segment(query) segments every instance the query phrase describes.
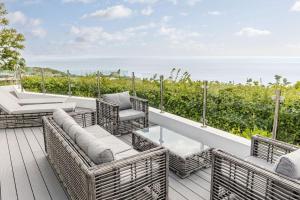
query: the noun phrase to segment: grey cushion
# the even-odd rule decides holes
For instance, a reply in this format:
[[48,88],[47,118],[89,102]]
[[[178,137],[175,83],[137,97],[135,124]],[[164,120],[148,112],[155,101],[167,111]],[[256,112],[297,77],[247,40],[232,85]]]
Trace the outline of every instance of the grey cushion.
[[250,156],[245,159],[245,160],[253,164],[268,170],[273,171],[274,165],[274,164],[268,162],[262,159],[258,158],[254,156]]
[[73,124],[69,129],[67,133],[74,142],[76,142],[76,135],[80,132],[85,131],[81,126],[77,124]]
[[98,138],[98,139],[103,137],[110,136],[111,134],[100,126],[98,125],[92,125],[94,126],[90,126],[83,128],[87,131],[93,135],[97,138]]
[[6,113],[11,114],[16,110],[22,109],[21,108],[21,107],[17,102],[17,98],[10,94],[9,92],[2,89],[0,89],[0,108],[6,112]]
[[122,152],[132,149],[133,148],[129,145],[125,143],[119,139],[112,135],[110,136],[104,137],[100,139],[99,139],[102,143],[106,145],[107,148],[111,149],[114,155],[115,155]]
[[131,150],[126,150],[128,151],[121,152],[117,154],[115,154],[115,160],[119,160],[125,158],[126,158],[139,154],[139,152],[133,149],[129,149]]
[[103,95],[103,100],[110,103],[117,105],[118,105],[120,110],[131,109],[132,107],[130,100],[130,96],[128,91],[126,92],[110,94],[107,94]]
[[74,119],[70,117],[69,117],[65,119],[62,125],[63,130],[68,134],[69,134],[69,129],[73,126],[78,125]]
[[101,164],[113,161],[114,160],[114,156],[112,151],[108,148],[107,148],[105,144],[98,140],[92,142],[91,143],[88,147],[88,151],[87,154],[92,161],[96,164]]
[[281,156],[276,163],[274,168],[275,172],[289,177],[295,179],[300,179],[300,149],[298,150],[297,150],[288,154]]
[[25,99],[18,99],[18,104],[21,105],[26,105],[43,104],[47,104],[58,103],[62,103],[66,101],[66,98],[27,98]]
[[144,112],[131,109],[126,109],[128,110],[123,110],[119,112],[120,121],[124,121],[137,119],[143,117],[145,117],[145,113]]
[[75,136],[76,140],[75,140],[77,145],[87,154],[88,152],[88,148],[90,144],[96,140],[97,140],[97,138],[91,134],[89,133],[85,130],[81,131],[79,131]]
[[76,103],[60,103],[56,104],[46,104],[28,105],[22,106],[18,109],[12,112],[12,114],[18,114],[33,113],[50,112],[52,112],[57,109],[60,108],[68,112],[70,111],[74,111],[76,106]]
[[61,127],[62,127],[63,123],[65,120],[66,119],[70,117],[66,112],[61,109],[56,109],[53,114],[53,118],[56,123]]

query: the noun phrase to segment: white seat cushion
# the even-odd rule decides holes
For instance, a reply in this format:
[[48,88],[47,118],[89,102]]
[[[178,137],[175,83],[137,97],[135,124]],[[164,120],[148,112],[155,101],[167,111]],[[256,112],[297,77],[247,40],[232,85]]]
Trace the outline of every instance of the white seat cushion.
[[98,125],[92,125],[94,126],[90,126],[83,128],[87,131],[93,135],[97,138],[98,138],[98,139],[103,137],[110,136],[111,134],[100,126]]
[[281,156],[276,163],[274,168],[275,172],[289,177],[295,179],[300,179],[300,149],[298,150],[297,150],[288,154]]
[[119,113],[120,121],[124,121],[137,119],[143,117],[145,117],[145,113],[141,111],[139,111],[132,109],[129,109],[125,110],[121,110]]
[[128,91],[126,92],[110,94],[107,94],[103,95],[103,100],[110,103],[117,105],[118,105],[120,110],[131,109],[132,107],[130,100],[130,96]]
[[53,112],[55,109],[60,108],[68,112],[73,111],[75,110],[76,104],[77,103],[61,103],[57,104],[47,104],[29,105],[21,106],[20,109],[17,109],[11,113],[14,114],[21,114],[32,113],[49,112]]
[[139,152],[133,149],[131,149],[120,153],[118,153],[114,155],[115,159],[115,160],[119,160],[125,158],[129,158],[127,157],[133,156],[139,154]]
[[100,139],[99,140],[106,145],[107,148],[111,149],[114,155],[115,155],[122,152],[132,149],[132,147],[119,139],[112,135],[111,136],[107,136]]
[[245,160],[253,164],[268,170],[273,171],[274,165],[274,164],[268,162],[262,159],[258,158],[254,156],[250,156],[246,158],[245,159]]

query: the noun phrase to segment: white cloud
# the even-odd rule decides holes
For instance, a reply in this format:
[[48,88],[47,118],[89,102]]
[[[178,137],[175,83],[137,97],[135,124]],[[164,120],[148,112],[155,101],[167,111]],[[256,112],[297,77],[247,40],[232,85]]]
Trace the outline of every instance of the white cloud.
[[91,3],[96,1],[94,0],[62,0],[63,3],[85,3],[86,4],[87,3]]
[[134,3],[149,4],[153,4],[159,1],[157,0],[125,0],[130,3]]
[[160,35],[164,36],[173,44],[184,44],[188,42],[193,42],[197,43],[197,42],[200,38],[201,34],[197,32],[185,30],[178,29],[173,27],[161,26],[159,32]]
[[217,16],[223,14],[219,11],[209,11],[208,14],[211,15]]
[[45,29],[41,28],[34,28],[36,29],[32,29],[31,34],[36,37],[40,38],[44,38],[47,34],[47,31]]
[[16,12],[12,12],[7,15],[8,18],[11,24],[18,24],[25,25],[27,21],[27,17],[20,11],[14,11]]
[[161,21],[164,23],[168,23],[172,18],[172,16],[163,16]]
[[120,32],[112,33],[107,32],[101,27],[82,27],[72,26],[70,32],[71,34],[75,36],[75,42],[82,43],[95,43],[102,44],[109,41],[124,41],[128,39],[128,37]]
[[158,25],[154,23],[150,23],[148,24],[143,25],[132,27],[126,28],[125,31],[127,32],[131,32],[144,31],[149,29],[154,28]]
[[290,10],[292,11],[296,11],[300,12],[300,0],[298,0],[298,2],[297,0],[293,6],[292,6]]
[[83,15],[82,18],[90,18],[108,19],[116,19],[125,18],[131,16],[132,12],[133,11],[129,8],[122,5],[117,5],[115,6],[109,7],[105,9],[101,10],[98,10],[92,13]]
[[183,16],[188,16],[188,13],[186,12],[181,12],[180,15]]
[[202,1],[200,0],[186,0],[187,4],[191,6],[193,6]]
[[247,27],[243,28],[239,31],[236,33],[234,34],[238,36],[254,37],[263,36],[267,36],[271,34],[272,33],[268,30],[261,30],[250,27]]
[[154,10],[150,7],[148,7],[146,8],[141,10],[141,14],[147,16],[151,16],[149,15],[153,14]]

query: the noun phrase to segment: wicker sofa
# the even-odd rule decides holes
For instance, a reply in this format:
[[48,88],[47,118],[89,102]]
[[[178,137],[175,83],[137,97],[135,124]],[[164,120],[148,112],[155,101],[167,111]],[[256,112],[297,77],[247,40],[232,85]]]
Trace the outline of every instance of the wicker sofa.
[[[54,120],[53,116],[43,117],[45,140],[45,147],[48,159],[55,170],[61,182],[66,189],[71,199],[89,200],[102,199],[100,200],[134,199],[138,200],[163,199],[168,199],[168,152],[164,149],[160,147],[139,153],[132,149],[124,150],[119,149],[120,152],[116,155],[114,161],[101,164],[95,164],[91,159],[77,144],[59,124]],[[111,143],[111,148],[119,148],[127,145],[120,140],[106,131],[96,124],[96,112],[87,112],[89,113],[74,114],[70,116],[83,128],[96,136],[102,141],[108,141],[107,138],[113,139],[114,144]]]
[[[265,199],[280,200],[293,200],[300,199],[300,180],[298,179],[292,178],[277,172],[274,168],[278,167],[278,163],[282,156],[286,156],[290,153],[293,152],[298,154],[299,147],[275,140],[258,136],[254,136],[252,139],[251,152],[249,157],[245,159],[242,159],[221,150],[213,150],[212,178],[211,191],[211,200],[229,199],[252,200],[261,200]],[[300,160],[296,162],[299,164]]]
[[[76,105],[75,103],[52,103],[42,104],[42,99],[39,100],[39,104],[37,100],[28,101],[30,100],[23,101],[25,100],[20,101],[10,93],[4,90],[0,90],[0,128],[10,128],[29,127],[42,126],[42,116],[52,115],[54,110],[58,108],[62,108],[66,111],[71,112],[75,111]],[[19,102],[23,102],[23,104],[21,106]]]
[[102,98],[96,100],[97,116],[97,124],[104,127],[107,130],[114,135],[119,135],[129,133],[133,130],[141,128],[145,128],[149,126],[148,115],[149,111],[148,110],[148,100],[143,99],[133,96],[129,96],[129,92],[122,92],[124,93],[107,94],[102,96]]

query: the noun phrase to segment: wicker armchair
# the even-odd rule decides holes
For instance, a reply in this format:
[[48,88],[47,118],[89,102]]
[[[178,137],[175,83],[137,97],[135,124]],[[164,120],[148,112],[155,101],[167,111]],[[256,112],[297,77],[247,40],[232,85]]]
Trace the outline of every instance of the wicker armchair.
[[[293,200],[300,199],[300,181],[285,176],[252,163],[220,150],[214,150],[213,153],[212,176],[211,193],[211,200],[229,199],[252,200],[261,200],[265,199],[280,200]],[[265,162],[271,165],[275,163],[280,156],[289,153],[298,149],[299,147],[282,142],[258,136],[254,136],[252,139],[251,153],[251,157]]]
[[148,100],[147,100],[132,96],[130,96],[130,101],[132,105],[132,109],[138,111],[140,111],[144,113],[143,115],[137,118],[133,118],[128,120],[127,119],[123,120],[121,116],[120,118],[120,113],[125,111],[120,111],[119,106],[115,104],[110,103],[101,99],[97,99],[96,101],[97,115],[97,124],[98,124],[103,127],[107,130],[112,134],[115,135],[119,135],[132,132],[132,130],[145,128],[149,126],[148,117],[149,113],[148,108]]
[[[58,177],[68,193],[71,199],[90,200],[139,200],[168,199],[168,152],[161,147],[155,148],[148,151],[142,152],[135,155],[99,165],[94,164],[90,159],[56,123],[52,117],[43,117],[45,140],[45,146],[48,158]],[[80,126],[84,127],[92,126],[96,124],[96,112],[90,112],[71,115]]]

